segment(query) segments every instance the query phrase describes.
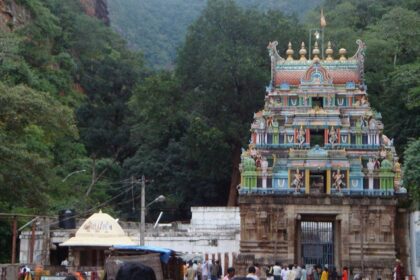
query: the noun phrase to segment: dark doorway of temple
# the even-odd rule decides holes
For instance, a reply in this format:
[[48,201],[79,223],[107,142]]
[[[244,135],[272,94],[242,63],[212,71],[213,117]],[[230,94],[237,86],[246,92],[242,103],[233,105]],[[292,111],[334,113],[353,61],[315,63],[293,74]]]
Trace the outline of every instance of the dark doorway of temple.
[[326,171],[310,171],[310,193],[313,194],[322,193],[326,193]]
[[311,129],[310,132],[310,143],[311,147],[315,147],[313,146],[318,145],[319,147],[323,147],[324,145],[324,130],[322,129]]
[[312,97],[312,108],[318,107],[319,108],[323,108],[323,98],[321,97]]
[[333,222],[324,221],[302,220],[300,224],[300,236],[301,254],[302,262],[307,265],[313,265],[318,264],[323,266],[327,265],[331,268],[334,264],[334,234]]

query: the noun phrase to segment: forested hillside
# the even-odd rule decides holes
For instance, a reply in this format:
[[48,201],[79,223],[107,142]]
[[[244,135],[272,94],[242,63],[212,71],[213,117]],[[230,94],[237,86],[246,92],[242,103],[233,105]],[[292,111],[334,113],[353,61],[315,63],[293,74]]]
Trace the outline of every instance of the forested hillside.
[[[128,41],[129,45],[132,49],[139,50],[144,54],[146,62],[152,67],[156,69],[173,69],[177,52],[181,45],[184,41],[187,30],[190,24],[197,19],[202,11],[206,6],[207,0],[108,0],[108,3],[112,27],[116,30]],[[321,0],[249,0],[237,0],[236,2],[240,7],[249,8],[255,8],[261,11],[265,11],[272,10],[281,12],[285,14],[295,14],[299,17],[303,17],[307,12],[317,6]]]
[[[125,125],[127,117],[126,103],[135,85],[141,82],[146,73],[141,56],[128,51],[123,40],[100,20],[86,15],[84,7],[76,1],[34,0],[1,1],[2,9],[0,58],[0,213],[56,214],[59,209],[72,208],[83,216],[100,207],[113,211],[109,203],[102,203],[121,193],[121,184],[113,185],[121,179],[121,164],[130,149],[128,143],[129,128]],[[0,224],[0,260],[10,254],[10,221],[1,219]],[[26,221],[20,220],[20,225]]]

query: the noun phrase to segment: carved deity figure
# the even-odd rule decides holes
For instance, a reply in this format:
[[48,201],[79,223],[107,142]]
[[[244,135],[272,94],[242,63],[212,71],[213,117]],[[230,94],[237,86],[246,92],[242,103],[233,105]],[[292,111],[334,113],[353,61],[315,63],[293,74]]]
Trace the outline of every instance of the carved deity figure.
[[369,122],[369,129],[371,130],[375,130],[377,127],[377,121],[373,118],[371,118]]
[[382,140],[384,147],[389,148],[393,146],[394,139],[389,139],[386,135],[382,135]]
[[333,104],[332,103],[333,100],[331,95],[328,95],[327,98],[327,104],[330,108]]
[[275,128],[278,128],[279,126],[278,121],[274,119],[272,122],[272,126]]
[[356,101],[354,105],[360,107],[358,106],[362,107],[366,107],[370,105],[369,104],[368,100],[364,94],[361,98]]
[[304,173],[300,173],[299,169],[297,167],[296,172],[294,176],[294,179],[291,186],[295,188],[296,192],[297,190],[298,192],[303,185],[303,181]]
[[369,106],[369,103],[365,95],[363,95],[360,101],[362,107],[366,107]]
[[395,174],[394,181],[394,185],[397,191],[399,191],[401,184],[401,165],[398,161],[398,158],[397,157],[394,163],[394,170]]
[[360,117],[361,128],[364,129],[368,127],[368,123],[367,119],[363,116]]
[[265,129],[265,123],[263,119],[260,119],[259,122],[259,128],[261,129]]
[[338,169],[336,173],[333,173],[333,176],[332,176],[334,180],[333,186],[337,189],[338,192],[341,192],[341,188],[346,186],[345,185],[343,181],[344,176],[345,175],[340,173],[340,169]]
[[264,157],[262,157],[261,160],[261,169],[263,174],[267,174],[268,166],[268,162],[266,158]]
[[337,140],[338,137],[336,132],[334,128],[335,127],[332,127],[329,133],[329,143],[332,145],[334,145]]
[[305,131],[302,126],[301,126],[299,130],[298,137],[297,139],[299,143],[299,147],[302,148],[303,144],[305,143],[306,137]]
[[303,104],[304,106],[308,106],[308,98],[309,97],[305,96],[303,98]]
[[373,175],[373,172],[375,168],[375,163],[373,159],[371,158],[369,158],[369,162],[367,164],[368,173],[369,175]]
[[257,151],[255,149],[255,145],[251,144],[249,146],[249,155],[253,158],[255,159],[257,156]]

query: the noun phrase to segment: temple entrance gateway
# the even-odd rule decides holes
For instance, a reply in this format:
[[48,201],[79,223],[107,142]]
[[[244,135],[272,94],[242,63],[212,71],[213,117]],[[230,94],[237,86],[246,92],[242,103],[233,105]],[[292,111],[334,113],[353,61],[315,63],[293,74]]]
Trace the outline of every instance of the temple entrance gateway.
[[334,233],[333,222],[317,221],[306,221],[304,220],[300,222],[301,254],[302,262],[307,265],[312,265],[319,264],[323,266],[327,264],[331,267],[334,265]]

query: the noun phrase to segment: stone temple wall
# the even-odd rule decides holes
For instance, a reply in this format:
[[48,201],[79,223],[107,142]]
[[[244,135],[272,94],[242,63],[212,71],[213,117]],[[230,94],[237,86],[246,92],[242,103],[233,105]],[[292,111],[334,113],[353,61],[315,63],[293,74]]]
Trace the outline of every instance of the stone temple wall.
[[284,264],[302,264],[301,252],[300,221],[327,221],[333,223],[334,239],[334,265],[339,271],[345,266],[349,267],[352,274],[360,273],[364,270],[364,274],[372,279],[379,277],[383,279],[391,279],[392,271],[396,257],[401,257],[400,251],[408,251],[404,249],[397,251],[396,246],[403,243],[399,238],[408,232],[404,223],[396,222],[397,212],[397,197],[380,197],[331,196],[323,195],[316,196],[304,195],[273,196],[267,195],[242,195],[239,199],[241,222],[241,232],[240,253],[237,260],[237,266],[239,274],[244,274],[248,266],[257,263],[261,266],[272,265],[276,260]]

